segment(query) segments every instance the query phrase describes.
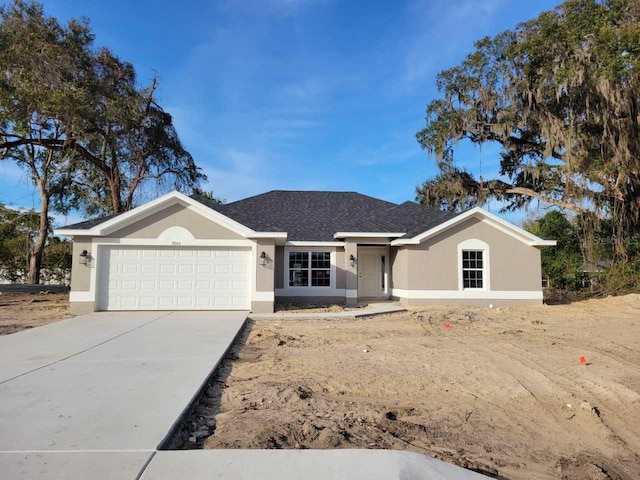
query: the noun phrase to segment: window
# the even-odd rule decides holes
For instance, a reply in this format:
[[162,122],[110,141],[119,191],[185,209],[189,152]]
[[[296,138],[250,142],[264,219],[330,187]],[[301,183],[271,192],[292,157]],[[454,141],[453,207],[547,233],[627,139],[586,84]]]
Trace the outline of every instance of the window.
[[330,287],[331,283],[331,267],[330,252],[311,252],[297,251],[295,252],[289,252],[289,286],[294,287]]
[[462,271],[463,289],[480,289],[484,288],[483,281],[484,266],[483,255],[483,250],[462,250]]

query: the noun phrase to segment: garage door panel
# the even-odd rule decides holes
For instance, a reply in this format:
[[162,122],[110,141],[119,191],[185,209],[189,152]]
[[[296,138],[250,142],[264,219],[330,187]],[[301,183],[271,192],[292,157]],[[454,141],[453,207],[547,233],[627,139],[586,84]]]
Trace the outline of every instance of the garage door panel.
[[144,274],[156,274],[158,271],[158,265],[154,264],[143,264],[141,267],[141,273]]
[[156,305],[156,298],[151,296],[147,296],[141,295],[143,296],[140,296],[139,306],[142,308],[149,309],[154,309]]
[[160,309],[164,310],[185,309],[249,309],[250,299],[250,283],[249,272],[250,248],[225,248],[129,247],[106,247],[102,257],[109,267],[101,270],[106,273],[106,278],[102,277],[99,287],[99,308],[113,310],[149,310]]
[[122,273],[125,274],[138,274],[140,270],[140,265],[138,264],[127,263],[123,265],[122,266]]
[[156,290],[157,288],[157,282],[154,280],[143,280],[140,282],[140,286],[142,290]]
[[199,263],[196,267],[196,273],[199,274],[204,274],[211,275],[212,271],[212,265],[201,265]]
[[195,271],[195,265],[179,265],[178,268],[178,274],[185,275],[193,275]]
[[158,300],[158,307],[163,308],[168,308],[172,309],[176,306],[174,297],[158,297],[157,302]]

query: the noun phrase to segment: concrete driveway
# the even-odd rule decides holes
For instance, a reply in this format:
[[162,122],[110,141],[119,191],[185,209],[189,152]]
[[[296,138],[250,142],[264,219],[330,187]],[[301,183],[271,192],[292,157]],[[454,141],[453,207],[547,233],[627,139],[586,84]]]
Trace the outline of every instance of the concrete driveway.
[[247,312],[104,312],[75,318],[0,338],[0,478],[136,478],[222,357],[244,324]]

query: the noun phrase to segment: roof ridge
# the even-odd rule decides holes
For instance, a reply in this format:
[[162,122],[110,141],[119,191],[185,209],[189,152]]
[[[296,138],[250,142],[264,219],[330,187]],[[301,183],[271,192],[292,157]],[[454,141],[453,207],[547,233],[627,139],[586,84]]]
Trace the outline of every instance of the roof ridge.
[[358,192],[354,191],[323,190],[293,190],[276,189],[233,201],[224,205],[231,205],[248,200],[253,199],[275,193],[291,193],[314,194],[318,193],[323,194],[349,194],[367,198],[396,207],[398,204],[385,200]]

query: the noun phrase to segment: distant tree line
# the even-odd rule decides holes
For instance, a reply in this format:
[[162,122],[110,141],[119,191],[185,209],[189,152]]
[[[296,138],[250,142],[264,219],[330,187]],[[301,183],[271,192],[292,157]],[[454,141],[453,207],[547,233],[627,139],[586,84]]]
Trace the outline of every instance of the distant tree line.
[[[139,86],[133,65],[120,59],[107,48],[95,48],[93,35],[87,20],[71,20],[65,25],[45,15],[41,4],[16,0],[0,9],[0,162],[13,162],[26,171],[41,199],[36,221],[32,216],[23,219],[34,232],[27,249],[21,251],[27,255],[26,282],[39,284],[44,252],[50,237],[52,212],[67,213],[76,209],[87,215],[119,214],[132,208],[147,198],[173,189],[190,192],[207,179],[180,141],[170,115],[158,104],[156,97],[158,82],[155,76],[148,85]],[[27,228],[14,222],[2,228]]]

